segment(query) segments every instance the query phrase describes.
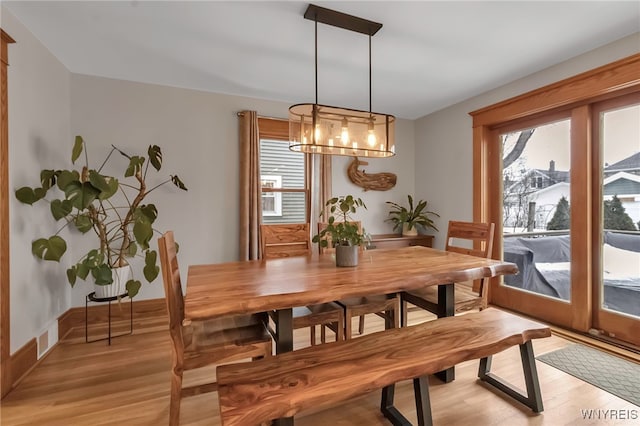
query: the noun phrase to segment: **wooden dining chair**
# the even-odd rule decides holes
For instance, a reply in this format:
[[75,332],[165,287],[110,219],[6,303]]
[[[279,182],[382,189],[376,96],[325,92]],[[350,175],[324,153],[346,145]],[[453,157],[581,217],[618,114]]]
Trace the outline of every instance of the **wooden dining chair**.
[[[298,224],[268,224],[260,226],[260,235],[262,254],[263,259],[270,259],[297,256],[311,255],[311,238],[308,222]],[[344,312],[341,306],[333,302],[292,308],[292,323],[293,329],[298,329],[310,327],[310,337],[311,345],[316,345],[316,326],[321,326],[321,343],[325,343],[326,339],[325,326],[335,332],[336,340],[344,340]],[[269,312],[273,316],[274,312]]]
[[[491,257],[495,227],[493,223],[479,223],[456,221],[449,221],[448,230],[445,248],[446,251],[487,258]],[[473,282],[454,283],[455,313],[459,313],[470,310],[477,309],[481,310],[487,308],[488,278],[484,278],[477,286]],[[429,286],[422,289],[401,293],[402,307],[402,324],[407,326],[407,302],[438,315],[442,317],[438,303],[438,286]],[[464,241],[473,243],[472,247],[461,245]]]
[[[372,296],[351,298],[343,299],[336,302],[344,308],[345,316],[345,338],[349,339],[353,336],[352,329],[352,318],[359,317],[358,331],[361,335],[364,333],[365,319],[366,314],[375,314],[388,321],[395,327],[400,327],[400,297],[397,295],[370,295]],[[320,254],[335,252],[330,240],[327,248],[319,246]],[[327,222],[322,222],[318,223],[318,234],[327,227]],[[361,221],[352,222],[357,225],[360,231],[362,231]],[[364,253],[364,247],[360,246],[360,252]]]
[[272,356],[272,339],[265,327],[266,315],[246,315],[218,318],[202,321],[186,322],[184,316],[184,303],[173,231],[168,231],[159,240],[159,249],[167,309],[169,314],[169,328],[172,345],[172,357],[170,410],[170,426],[179,425],[181,398],[217,390],[217,383],[213,380],[208,383],[185,387],[182,386],[184,371],[204,367],[209,365],[226,363],[250,358],[254,359]]

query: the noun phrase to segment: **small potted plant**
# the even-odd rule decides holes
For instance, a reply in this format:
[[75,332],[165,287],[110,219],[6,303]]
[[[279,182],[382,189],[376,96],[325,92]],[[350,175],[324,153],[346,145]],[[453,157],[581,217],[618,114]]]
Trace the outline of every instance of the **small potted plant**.
[[[360,198],[354,198],[351,194],[343,197],[335,197],[327,201],[326,206],[329,210],[330,215],[327,221],[327,226],[314,236],[312,241],[317,243],[322,247],[329,247],[329,243],[336,249],[336,266],[357,266],[358,262],[358,253],[360,246],[364,245],[367,240],[366,234],[360,226],[352,220],[351,215],[356,213],[358,208],[362,208],[366,209],[366,206]],[[323,213],[319,216],[323,217]]]
[[[54,235],[48,238],[39,238],[32,242],[32,253],[40,259],[59,262],[67,249],[67,243],[60,233],[67,228],[96,237],[96,246],[83,255],[76,263],[67,269],[67,278],[73,288],[77,278],[84,280],[91,274],[93,278],[96,298],[118,297],[126,294],[130,297],[137,295],[142,283],[133,277],[130,259],[136,256],[144,258],[143,275],[149,283],[158,276],[157,252],[151,249],[149,244],[154,234],[153,224],[159,214],[154,204],[143,204],[147,196],[159,187],[170,182],[182,190],[188,190],[177,175],[173,175],[149,189],[146,182],[149,164],[157,171],[161,169],[162,155],[160,147],[153,145],[148,148],[147,156],[130,156],[114,146],[98,169],[90,168],[86,144],[81,136],[76,136],[71,156],[72,164],[84,153],[84,164],[77,169],[67,170],[44,169],[40,173],[40,187],[23,187],[14,192],[19,201],[31,205],[42,200],[47,201],[54,221],[64,219],[64,223]],[[122,179],[103,174],[102,169],[114,153],[120,153],[125,159]],[[49,201],[44,196],[55,194]]]
[[418,226],[424,229],[431,228],[438,231],[433,221],[429,216],[433,216],[440,217],[437,213],[430,211],[426,211],[427,202],[422,200],[419,201],[414,208],[412,196],[408,194],[408,208],[393,202],[388,201],[385,203],[390,205],[391,209],[389,213],[389,218],[385,220],[394,223],[394,230],[401,229],[402,235],[409,236],[418,234]]

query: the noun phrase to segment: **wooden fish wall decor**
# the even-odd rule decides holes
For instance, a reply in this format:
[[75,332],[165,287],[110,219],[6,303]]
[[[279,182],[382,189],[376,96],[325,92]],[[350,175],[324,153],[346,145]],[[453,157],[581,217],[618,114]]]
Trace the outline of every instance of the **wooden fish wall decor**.
[[354,159],[349,165],[347,169],[347,173],[351,181],[356,185],[362,187],[365,191],[370,190],[385,191],[391,189],[396,185],[397,177],[394,173],[385,172],[368,174],[363,170],[359,170],[358,167],[368,165],[368,162],[360,160],[355,156]]

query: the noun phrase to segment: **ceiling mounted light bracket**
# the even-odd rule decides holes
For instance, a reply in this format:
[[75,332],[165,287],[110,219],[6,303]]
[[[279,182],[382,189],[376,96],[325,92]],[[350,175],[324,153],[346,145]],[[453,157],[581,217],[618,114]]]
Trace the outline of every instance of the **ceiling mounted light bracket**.
[[[371,37],[379,31],[383,24],[310,4],[303,17],[315,21],[315,104],[297,104],[289,107],[289,128],[290,150],[307,153],[383,158],[395,155],[395,117],[392,115],[372,112],[372,92]],[[369,111],[323,105],[318,103],[318,81],[317,26],[318,22],[364,34],[369,36]]]

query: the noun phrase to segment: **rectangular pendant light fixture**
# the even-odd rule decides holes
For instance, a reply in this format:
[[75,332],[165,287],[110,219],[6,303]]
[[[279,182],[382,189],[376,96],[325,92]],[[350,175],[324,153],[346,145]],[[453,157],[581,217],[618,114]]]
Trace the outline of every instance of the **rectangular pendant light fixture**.
[[[381,28],[382,24],[310,4],[303,17],[315,21],[315,78],[316,100],[315,104],[297,104],[289,107],[289,129],[290,149],[297,152],[383,158],[395,155],[395,119],[393,115],[371,112],[371,37]],[[364,111],[318,104],[318,87],[317,26],[318,22],[369,35],[369,111]]]

